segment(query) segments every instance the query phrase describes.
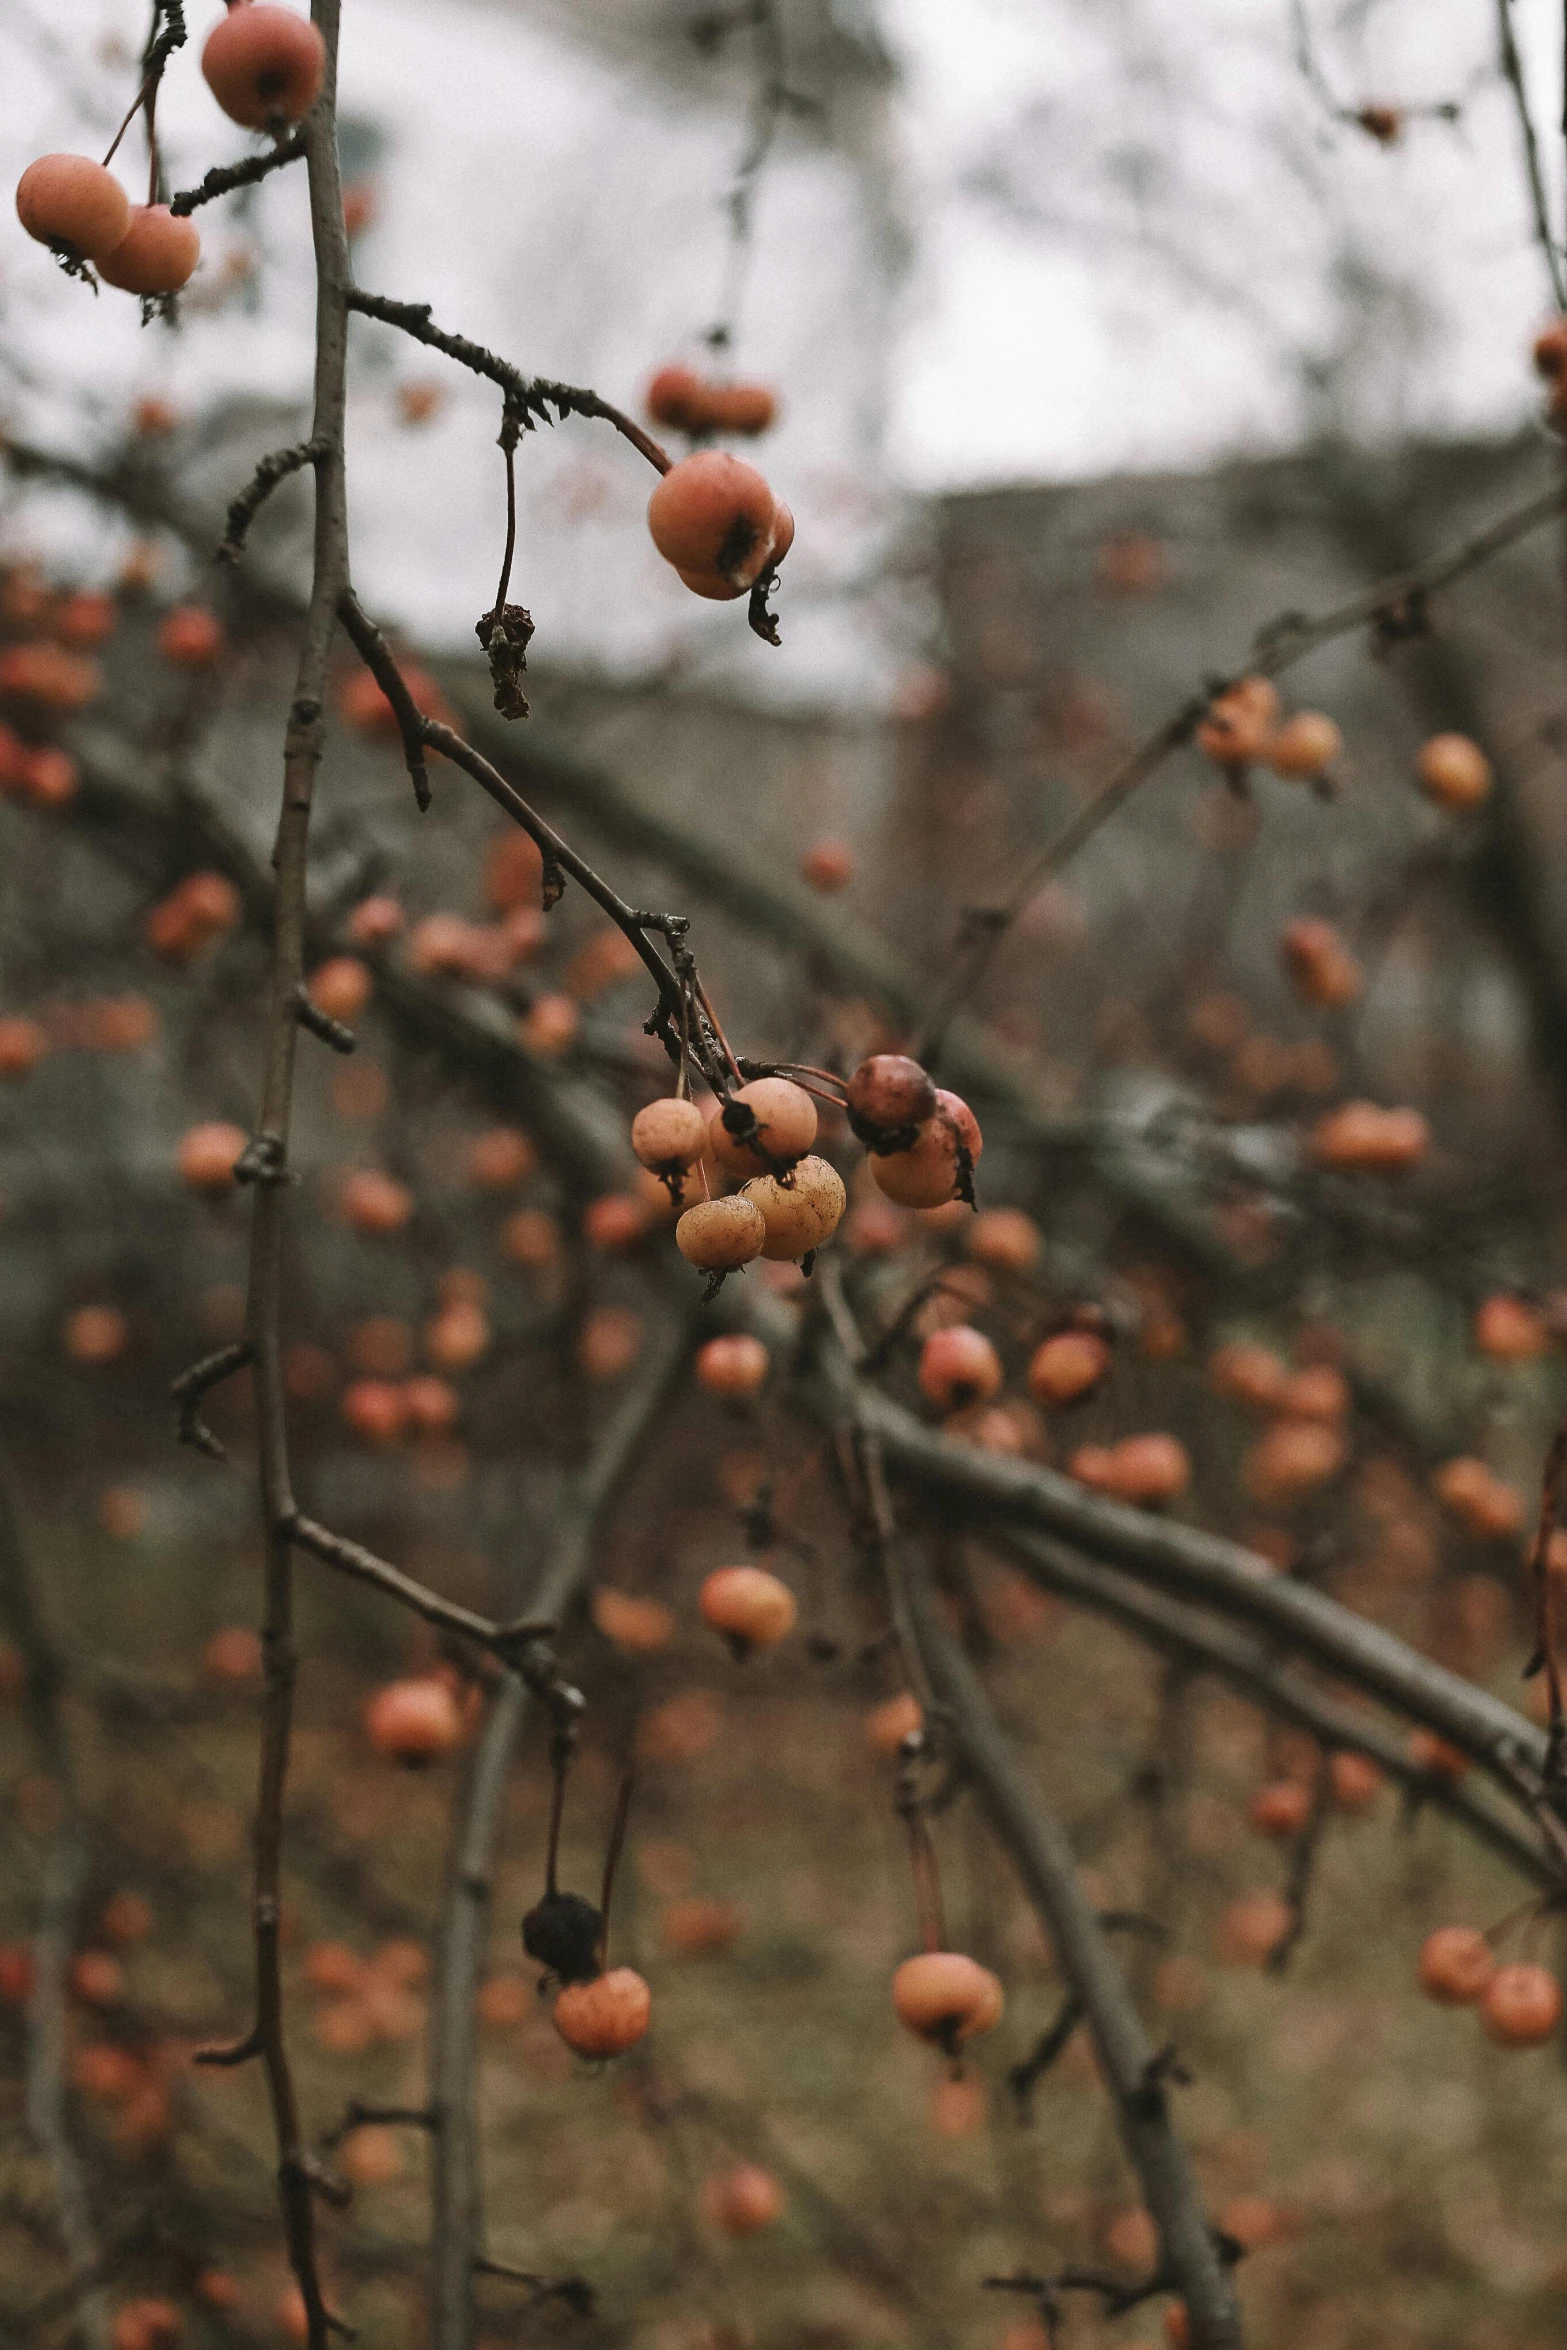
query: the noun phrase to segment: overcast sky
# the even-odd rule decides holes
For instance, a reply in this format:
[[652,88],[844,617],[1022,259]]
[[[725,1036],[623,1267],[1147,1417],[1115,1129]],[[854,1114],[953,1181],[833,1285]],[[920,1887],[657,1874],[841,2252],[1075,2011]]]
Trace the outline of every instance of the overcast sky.
[[[782,141],[759,194],[741,358],[782,388],[784,419],[764,454],[800,519],[786,654],[761,658],[728,607],[697,606],[653,555],[641,525],[646,469],[606,433],[577,423],[534,438],[522,471],[523,543],[542,648],[634,669],[673,659],[792,692],[876,690],[910,653],[882,561],[902,491],[1188,465],[1332,428],[1371,438],[1517,430],[1538,406],[1527,347],[1549,299],[1523,187],[1516,116],[1496,69],[1492,0],[882,0],[883,23],[903,68],[889,124],[895,200],[913,233],[910,273],[895,288],[878,275],[876,232],[853,172],[800,137]],[[723,195],[746,131],[740,92],[720,73],[677,92],[569,43],[526,11],[457,0],[345,0],[344,109],[377,121],[389,142],[377,221],[357,258],[365,283],[437,303],[441,316],[533,368],[636,402],[653,364],[697,347],[723,263]],[[14,228],[0,236],[0,401],[16,423],[79,443],[154,391],[191,413],[225,389],[295,403],[309,385],[311,293],[297,188],[270,183],[248,224],[223,207],[203,214],[204,272],[180,335],[139,328],[133,301],[66,282]],[[359,337],[351,465],[359,578],[384,611],[434,640],[465,641],[492,592],[499,479],[492,390],[446,369],[447,406],[421,433],[399,425],[397,386],[440,365],[386,334]],[[2,0],[0,162],[14,176],[41,147],[101,148],[131,86],[145,0]],[[1560,0],[1515,0],[1555,220],[1562,216]],[[240,149],[186,54],[171,75],[160,118],[177,181]],[[241,246],[259,262],[263,304],[202,305]],[[1335,114],[1373,100],[1413,110],[1387,148]],[[10,522],[47,549],[54,522],[33,499]],[[196,43],[219,14],[219,0],[187,0]],[[96,523],[88,553],[112,564],[115,549]]]

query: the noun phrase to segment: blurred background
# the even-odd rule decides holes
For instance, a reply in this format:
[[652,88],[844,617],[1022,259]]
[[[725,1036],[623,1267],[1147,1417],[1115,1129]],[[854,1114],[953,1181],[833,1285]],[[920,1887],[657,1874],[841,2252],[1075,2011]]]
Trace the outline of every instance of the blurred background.
[[[1172,1432],[1186,1448],[1177,1515],[1250,1544],[1512,1702],[1532,1643],[1522,1546],[1567,1393],[1567,535],[1548,516],[1433,598],[1405,642],[1347,629],[1288,672],[1286,710],[1321,710],[1342,730],[1324,787],[1255,764],[1243,778],[1185,739],[1059,875],[1049,844],[1155,728],[1244,666],[1257,633],[1284,613],[1329,610],[1547,496],[1562,477],[1530,344],[1554,308],[1566,179],[1560,17],[1543,0],[345,0],[340,104],[357,279],[645,421],[647,387],[678,360],[769,386],[774,427],[740,446],[790,502],[775,649],[654,553],[646,471],[602,426],[568,420],[524,439],[513,595],[529,607],[531,716],[493,708],[472,631],[492,601],[506,518],[495,389],[388,327],[353,321],[348,440],[355,579],[431,709],[444,709],[634,902],[691,915],[708,985],[740,1050],[850,1070],[863,1052],[920,1043],[985,1125],[983,1213],[894,1211],[829,1117],[852,1205],[835,1253],[866,1328],[894,1325],[885,1384],[915,1409],[921,1339],[975,1321],[1001,1350],[1006,1387],[954,1432],[1005,1455],[1069,1466],[1083,1447]],[[560,2046],[516,1937],[541,1881],[546,1737],[530,1724],[508,1789],[481,1998],[488,2246],[529,2272],[584,2275],[592,2313],[487,2279],[478,2338],[642,2350],[1048,2349],[1028,2301],[982,2281],[1024,2266],[1146,2276],[1152,2242],[1082,2034],[1030,2093],[1010,2080],[1058,2012],[1062,1986],[1006,1860],[960,1802],[934,1825],[960,1939],[1008,1984],[1006,2025],[959,2076],[896,2031],[889,1969],[915,1945],[895,1748],[906,1716],[875,1593],[856,1560],[830,1447],[777,1342],[757,1396],[724,1398],[691,1378],[699,1289],[628,1154],[634,1110],[668,1088],[621,937],[570,889],[548,918],[457,771],[433,764],[434,807],[417,814],[392,733],[342,645],[312,860],[311,959],[318,1003],[354,1027],[350,1059],[302,1041],[288,1382],[302,1487],[315,1514],[451,1596],[502,1613],[526,1604],[561,1498],[641,1383],[659,1388],[636,1474],[600,1528],[561,1653],[590,1700],[567,1819],[568,1882],[595,1882],[622,1763],[639,1769],[615,1928],[654,1986],[648,2047],[590,2076]],[[211,559],[230,497],[309,415],[313,290],[302,188],[288,172],[198,214],[204,259],[173,319],[62,276],[18,229],[0,235],[0,2308],[16,2340],[152,2350],[300,2339],[279,2250],[260,2085],[196,2071],[248,2002],[247,1841],[258,1714],[250,1397],[242,1375],[206,1407],[229,1468],[175,1446],[168,1383],[243,1329],[248,1196],[228,1181],[257,1088],[280,743],[308,577],[310,498],[297,480],[268,503],[237,572]],[[909,1539],[927,1541],[972,1655],[1105,1903],[1151,1920],[1128,1944],[1144,2013],[1192,2074],[1175,2107],[1212,2208],[1247,2251],[1240,2287],[1254,2341],[1295,2350],[1543,2350],[1567,2319],[1567,2100],[1558,2045],[1507,2053],[1418,1998],[1414,1964],[1443,1922],[1493,1925],[1531,1888],[1419,1785],[1373,1785],[1331,1813],[1287,1968],[1242,1930],[1247,1898],[1291,1883],[1295,1850],[1258,1833],[1259,1789],[1316,1783],[1320,1751],[1148,1639],[1068,1607],[981,1532],[915,1501]],[[355,2188],[324,2224],[333,2287],[363,2341],[401,2350],[429,2341],[425,2136],[377,2122],[344,2129],[353,2100],[417,2105],[428,2055],[427,1977],[478,1724],[492,1695],[471,1655],[447,1654],[367,1592],[305,1574],[300,1730],[291,1797],[287,1981],[311,2134]],[[106,147],[135,87],[146,11],[106,0],[7,0],[0,165]],[[698,1621],[701,1576],[736,1556],[764,1556],[797,1586],[803,1632],[740,1671]],[[447,1673],[464,1706],[464,1743],[414,1775],[374,1748],[364,1707],[398,1675]],[[206,0],[158,108],[171,185],[245,152],[196,69]],[[1420,1111],[1430,1146],[1401,1181],[1324,1162],[1318,1122],[1356,1098]],[[1114,1367],[1072,1416],[1029,1391],[1036,1346],[1091,1305],[1115,1340]],[[1162,2302],[1070,2296],[1061,2341],[1155,2350]],[[1456,812],[1417,785],[1417,755],[1455,731],[1483,749],[1483,801]],[[1356,983],[1334,998],[1302,985],[1287,926],[1332,924]],[[1328,1466],[1282,1479],[1260,1448],[1304,1417],[1331,1424]],[[748,1275],[779,1330],[808,1331],[816,1292],[789,1266]],[[714,2188],[740,2162],[764,2169],[782,2209],[753,2235]],[[987,908],[1017,914],[948,1017]],[[1215,1357],[1267,1348],[1279,1381],[1246,1391]],[[1550,1916],[1523,1917],[1523,1953],[1558,1965]],[[1310,1414],[1280,1383],[1333,1372]]]

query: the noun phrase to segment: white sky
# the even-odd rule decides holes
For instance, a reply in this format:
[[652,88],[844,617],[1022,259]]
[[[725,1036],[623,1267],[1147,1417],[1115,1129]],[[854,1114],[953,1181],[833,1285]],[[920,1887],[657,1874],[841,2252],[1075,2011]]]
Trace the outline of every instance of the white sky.
[[[1418,120],[1391,151],[1333,120],[1296,65],[1290,0],[882,0],[888,34],[904,65],[890,141],[916,258],[895,298],[880,293],[860,191],[841,164],[786,145],[761,188],[743,359],[782,387],[786,413],[764,459],[800,520],[785,651],[762,655],[730,607],[697,607],[654,556],[640,524],[646,469],[604,430],[572,423],[526,447],[521,480],[525,582],[544,648],[626,669],[673,661],[783,695],[878,692],[912,650],[899,599],[876,584],[902,492],[946,485],[1186,465],[1332,428],[1379,436],[1514,430],[1538,404],[1526,349],[1547,303],[1519,173],[1516,123],[1494,71],[1491,0],[1307,0],[1321,72],[1345,100],[1464,101],[1458,125]],[[359,258],[364,283],[436,303],[439,316],[531,367],[635,403],[646,374],[707,322],[722,258],[722,196],[745,129],[721,80],[722,104],[679,100],[509,11],[460,0],[344,0],[343,101],[389,132],[380,217]],[[309,381],[310,292],[298,189],[273,182],[256,209],[266,308],[192,312],[181,335],[139,330],[133,301],[68,284],[14,227],[0,233],[0,414],[69,442],[111,428],[138,392],[160,391],[190,413],[220,391],[296,400]],[[364,341],[352,419],[358,577],[380,609],[434,640],[465,641],[493,592],[499,471],[494,393],[386,336]],[[41,148],[98,146],[125,103],[144,0],[6,0],[0,11],[0,168],[14,177]],[[178,182],[242,150],[186,54],[170,77],[160,119]],[[1557,216],[1562,215],[1560,0],[1516,0]],[[452,394],[438,423],[413,435],[397,425],[395,384],[441,372]],[[216,207],[202,214],[208,281],[245,230]],[[33,500],[9,524],[43,544],[61,523]],[[189,0],[195,44],[220,13],[219,0]]]

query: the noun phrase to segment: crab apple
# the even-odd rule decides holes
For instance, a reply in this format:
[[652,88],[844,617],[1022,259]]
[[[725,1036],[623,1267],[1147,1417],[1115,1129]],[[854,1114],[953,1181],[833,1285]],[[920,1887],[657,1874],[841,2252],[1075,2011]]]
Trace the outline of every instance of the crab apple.
[[729,2236],[747,2236],[771,2225],[784,2209],[786,2193],[773,2172],[753,2163],[742,2163],[729,2170],[709,2177],[702,2186],[702,2207],[710,2223]]
[[447,1381],[430,1374],[417,1374],[404,1382],[402,1391],[406,1415],[413,1428],[423,1434],[445,1434],[456,1424],[460,1414],[460,1402],[457,1394]]
[[537,1154],[529,1137],[517,1128],[497,1127],[477,1136],[469,1147],[465,1170],[469,1181],[485,1189],[510,1190],[533,1171],[537,1163]]
[[1333,924],[1319,918],[1303,917],[1290,922],[1280,934],[1279,951],[1286,972],[1297,995],[1306,1003],[1326,1008],[1342,1008],[1358,999],[1364,984],[1362,969]]
[[1504,2047],[1538,2046],[1552,2037],[1562,2015],[1562,1992],[1554,1976],[1543,1966],[1531,1963],[1514,1963],[1497,1968],[1480,2001],[1480,2017],[1488,2036]]
[[502,1229],[501,1244],[507,1256],[514,1262],[534,1270],[542,1270],[556,1263],[561,1253],[560,1231],[555,1219],[543,1211],[523,1209],[511,1216]]
[[1322,774],[1342,751],[1342,734],[1333,720],[1321,712],[1305,711],[1294,714],[1271,736],[1265,749],[1267,762],[1281,778],[1310,780]]
[[1426,795],[1448,810],[1466,811],[1485,801],[1492,787],[1492,767],[1482,750],[1469,738],[1456,732],[1434,735],[1422,745],[1416,760],[1416,776]]
[[641,1317],[630,1309],[606,1305],[593,1308],[584,1316],[579,1329],[575,1351],[576,1364],[587,1378],[608,1380],[622,1376],[638,1358],[645,1330]]
[[608,2058],[622,2053],[644,2038],[651,2016],[651,1995],[645,1980],[630,1967],[617,1967],[586,1982],[569,1983],[559,1992],[553,2007],[553,2023],[561,2038],[576,2054],[591,2058]]
[[1253,1796],[1247,1811],[1251,1824],[1259,1833],[1272,1837],[1285,1838],[1298,1834],[1304,1827],[1311,1813],[1312,1799],[1310,1789],[1297,1780],[1286,1779],[1261,1787]]
[[100,2007],[117,2005],[126,1995],[126,1977],[120,1961],[107,1951],[89,1948],[79,1953],[72,1962],[69,1973],[69,1985],[72,1995],[86,2005]]
[[580,1227],[584,1239],[589,1246],[605,1252],[614,1252],[631,1248],[646,1236],[648,1217],[642,1198],[633,1192],[609,1193],[587,1203],[582,1212]]
[[825,1159],[812,1155],[799,1159],[786,1180],[769,1174],[752,1178],[741,1195],[760,1213],[765,1228],[761,1256],[772,1262],[795,1261],[825,1244],[837,1229],[847,1205],[844,1184],[834,1168]]
[[790,1588],[766,1569],[747,1565],[718,1569],[706,1576],[699,1594],[700,1613],[711,1628],[723,1634],[740,1651],[774,1646],[787,1637],[797,1620],[797,1603]]
[[318,1011],[340,1022],[352,1022],[365,1009],[373,991],[373,979],[366,965],[355,957],[337,955],[319,965],[308,979],[306,991]]
[[124,2303],[116,2312],[110,2332],[111,2350],[172,2350],[181,2341],[184,2331],[183,2317],[177,2307],[169,2301],[155,2298],[143,2298]]
[[531,1052],[544,1057],[552,1058],[564,1053],[575,1039],[580,1023],[580,1008],[570,996],[557,992],[547,992],[537,996],[518,1025],[519,1041]]
[[976,1401],[986,1401],[1000,1391],[1004,1376],[1001,1361],[992,1342],[974,1327],[961,1323],[936,1330],[926,1339],[919,1362],[918,1379],[921,1392],[941,1410],[952,1410]]
[[749,1197],[739,1196],[699,1202],[682,1214],[676,1226],[676,1243],[682,1255],[701,1271],[730,1271],[761,1256],[769,1234],[761,1211]]
[[770,388],[760,383],[736,383],[731,385],[710,387],[707,404],[712,423],[719,431],[755,436],[770,429],[777,416],[777,400]]
[[769,1367],[768,1349],[761,1340],[748,1333],[723,1334],[705,1342],[695,1357],[694,1371],[697,1382],[711,1393],[725,1397],[745,1397],[757,1393],[766,1381]]
[[692,432],[700,430],[709,422],[709,388],[704,379],[692,369],[679,364],[669,364],[659,369],[649,383],[644,402],[648,415],[658,424],[678,430]]
[[1191,1478],[1191,1461],[1185,1447],[1174,1437],[1161,1431],[1127,1437],[1113,1448],[1113,1489],[1119,1498],[1141,1506],[1157,1506],[1173,1501],[1185,1491]]
[[1163,2318],[1163,2328],[1170,2350],[1190,2350],[1192,2338],[1190,2317],[1184,2303],[1174,2302],[1166,2308]]
[[777,511],[774,494],[758,470],[725,452],[706,449],[674,465],[653,490],[647,510],[650,533],[660,554],[680,572],[717,577],[740,589],[751,587],[772,557]]
[[949,1120],[937,1113],[919,1127],[909,1147],[871,1156],[871,1175],[878,1188],[897,1205],[918,1209],[938,1209],[958,1199],[959,1161],[957,1133]]
[[993,2029],[1001,2019],[1005,2004],[1003,1986],[993,1973],[963,1953],[930,1950],[903,1961],[892,1977],[891,1996],[899,2020],[917,2037],[949,2046]]
[[185,286],[200,259],[200,234],[188,218],[175,216],[165,204],[133,207],[126,236],[96,263],[102,281],[118,289],[142,296],[169,295]]
[[529,833],[516,826],[490,840],[484,858],[484,897],[493,911],[501,914],[537,909],[541,904],[544,855]]
[[108,593],[83,589],[74,591],[63,598],[52,617],[51,630],[57,641],[74,650],[93,650],[113,633],[117,616],[114,600]]
[[1002,1273],[1024,1274],[1037,1262],[1041,1244],[1039,1229],[1034,1219],[1019,1209],[990,1209],[973,1217],[967,1236],[967,1252],[975,1261]]
[[936,1087],[920,1063],[905,1055],[887,1053],[869,1056],[853,1071],[846,1088],[849,1119],[855,1134],[871,1148],[922,1127],[936,1112]]
[[400,934],[405,925],[404,910],[396,899],[386,895],[372,895],[354,908],[348,919],[347,929],[350,942],[359,948],[372,950],[385,945]]
[[1229,1905],[1219,1920],[1217,1938],[1221,1955],[1229,1964],[1262,1967],[1291,1928],[1293,1920],[1289,1904],[1277,1892],[1259,1890],[1241,1896]]
[[841,840],[829,838],[812,842],[801,858],[801,875],[811,887],[823,894],[834,894],[848,887],[854,877],[855,859],[849,844]]
[[202,1672],[207,1679],[225,1685],[246,1685],[260,1678],[263,1667],[263,1652],[259,1637],[250,1627],[234,1625],[220,1628],[211,1635],[203,1649]]
[[408,1401],[401,1384],[380,1378],[366,1377],[351,1381],[343,1390],[339,1402],[340,1415],[355,1434],[375,1445],[394,1445],[407,1433],[410,1417]]
[[1254,674],[1243,678],[1214,698],[1196,730],[1196,741],[1205,754],[1222,766],[1236,766],[1266,757],[1279,716],[1278,695],[1270,680]]
[[1247,1491],[1264,1504],[1291,1500],[1333,1479],[1344,1466],[1348,1448],[1342,1432],[1325,1422],[1289,1417],[1278,1419],[1268,1427],[1246,1454],[1242,1474]]
[[165,660],[180,668],[203,668],[215,662],[224,647],[224,631],[216,616],[202,605],[177,606],[164,616],[157,634],[158,649]]
[[309,112],[321,90],[326,68],[326,50],[320,31],[307,19],[266,0],[241,0],[207,37],[200,67],[214,98],[231,120],[249,129],[263,130],[275,121],[298,122]]
[[1100,1384],[1111,1366],[1111,1349],[1104,1338],[1090,1331],[1066,1330],[1052,1335],[1037,1348],[1030,1362],[1027,1377],[1029,1391],[1037,1401],[1047,1406],[1064,1406],[1081,1400]]
[[77,1309],[66,1318],[63,1333],[63,1350],[71,1360],[87,1365],[98,1366],[115,1360],[125,1353],[129,1342],[129,1327],[124,1315],[112,1307],[88,1305]]
[[676,1628],[670,1609],[653,1599],[619,1591],[609,1586],[599,1586],[590,1597],[590,1612],[596,1628],[615,1645],[632,1652],[650,1653],[668,1645]]
[[1412,1109],[1385,1110],[1370,1101],[1356,1100],[1344,1103],[1318,1120],[1311,1132],[1310,1149],[1318,1163],[1329,1168],[1384,1173],[1401,1172],[1423,1159],[1429,1144],[1429,1129],[1423,1116]]
[[344,1220],[354,1229],[364,1234],[382,1236],[398,1232],[406,1226],[413,1212],[412,1196],[406,1186],[381,1170],[363,1169],[350,1174],[341,1188],[339,1207]]
[[1521,1531],[1525,1517],[1525,1500],[1519,1490],[1497,1477],[1484,1462],[1470,1456],[1459,1456],[1441,1465],[1432,1481],[1439,1502],[1481,1539],[1504,1539]]
[[633,1119],[630,1137],[633,1151],[642,1166],[655,1172],[675,1174],[693,1165],[701,1156],[708,1138],[707,1122],[697,1104],[687,1099],[670,1096],[646,1104]]
[[905,1690],[872,1708],[865,1718],[864,1728],[867,1741],[874,1751],[888,1755],[898,1753],[905,1739],[919,1734],[924,1724],[923,1710],[913,1692]]
[[209,1192],[225,1191],[233,1181],[235,1166],[247,1145],[248,1137],[237,1125],[222,1121],[207,1121],[189,1128],[182,1137],[178,1148],[177,1163],[180,1178],[191,1189]]
[[51,709],[65,711],[84,707],[96,697],[102,681],[98,663],[50,642],[36,640],[10,644],[0,650],[0,692]]
[[0,1079],[15,1079],[29,1074],[47,1052],[47,1040],[43,1029],[38,1023],[23,1015],[0,1016]]
[[1557,317],[1548,323],[1536,338],[1533,347],[1533,362],[1538,373],[1549,381],[1560,377],[1567,368],[1567,318]]
[[460,1372],[469,1369],[480,1360],[488,1350],[491,1338],[490,1324],[481,1304],[476,1298],[452,1296],[426,1326],[423,1340],[429,1359],[443,1371]]
[[131,206],[123,188],[105,166],[74,154],[52,153],[36,160],[26,168],[16,190],[16,209],[23,228],[36,240],[95,261],[119,244],[130,226]]
[[398,1680],[384,1685],[367,1703],[364,1715],[365,1734],[378,1752],[409,1766],[424,1765],[451,1753],[460,1741],[463,1727],[460,1707],[446,1678],[432,1674]]
[[[817,1133],[818,1119],[815,1101],[805,1089],[785,1077],[756,1078],[736,1089],[729,1101],[716,1103],[707,1121],[707,1137],[714,1158],[725,1173],[735,1177],[763,1174],[793,1163],[809,1151]],[[757,1141],[747,1140],[754,1119]]]
[[1484,1934],[1474,1928],[1452,1925],[1436,1929],[1426,1938],[1420,1950],[1417,1970],[1419,1985],[1426,1996],[1438,2004],[1450,2006],[1473,2005],[1483,1997],[1497,1971],[1495,1956]]
[[1474,1338],[1477,1349],[1491,1359],[1506,1362],[1520,1362],[1537,1358],[1545,1352],[1549,1335],[1545,1319],[1538,1309],[1519,1297],[1499,1292],[1483,1301],[1474,1317]]
[[1364,1813],[1374,1804],[1383,1784],[1383,1772],[1370,1757],[1357,1752],[1339,1751],[1331,1755],[1328,1762],[1329,1787],[1333,1802],[1340,1811],[1353,1815]]

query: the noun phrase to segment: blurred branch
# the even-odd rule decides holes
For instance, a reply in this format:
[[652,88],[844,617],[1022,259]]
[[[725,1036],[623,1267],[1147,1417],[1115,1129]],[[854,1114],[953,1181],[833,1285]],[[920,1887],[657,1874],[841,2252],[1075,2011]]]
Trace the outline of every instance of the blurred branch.
[[1518,49],[1513,24],[1512,0],[1496,0],[1500,68],[1511,92],[1517,118],[1536,237],[1544,258],[1557,311],[1567,309],[1567,286],[1564,282],[1560,250],[1551,228],[1549,206],[1538,141],[1529,100],[1521,55]]
[[[431,2233],[434,2268],[432,2350],[470,2350],[475,2335],[472,2283],[485,2239],[477,2127],[477,2059],[475,1997],[486,1948],[495,1860],[506,1781],[527,1713],[531,1673],[507,1672],[494,1697],[452,1825],[452,1849],[437,1959],[432,2015],[429,2104],[434,2120]],[[685,1363],[692,1323],[667,1315],[639,1361],[633,1380],[606,1420],[582,1469],[562,1494],[552,1521],[549,1558],[530,1593],[530,1613],[558,1624],[565,1616],[588,1574],[599,1529],[647,1441]]]
[[909,1614],[937,1696],[982,1804],[1052,1942],[1093,2036],[1121,2139],[1159,2233],[1162,2275],[1185,2302],[1193,2350],[1230,2350],[1242,2341],[1240,2313],[1228,2264],[1205,2212],[1193,2163],[1171,2124],[1162,2061],[1149,2041],[1107,1935],[1083,1889],[1065,1831],[1019,1774],[981,1683],[946,1629],[922,1574],[909,1575]]
[[88,2350],[110,2350],[110,2314],[98,2281],[104,2264],[82,2166],[72,2141],[67,2114],[67,1979],[90,1862],[88,1835],[81,1811],[61,1701],[66,1671],[37,1610],[33,1582],[8,1479],[0,1476],[0,1616],[23,1662],[23,1707],[41,1764],[60,1808],[44,1860],[39,1914],[33,1940],[33,1981],[27,2004],[26,2117],[29,2130],[49,2162],[76,2318]]
[[1297,1668],[1283,1642],[1240,1629],[1223,1618],[1152,1588],[1106,1560],[1087,1558],[1061,1543],[1038,1535],[988,1532],[983,1538],[1042,1588],[1117,1623],[1165,1655],[1224,1682],[1244,1698],[1317,1738],[1327,1750],[1363,1753],[1412,1798],[1452,1816],[1501,1857],[1545,1888],[1559,1887],[1567,1876],[1563,1864],[1463,1781],[1433,1772],[1412,1758],[1407,1742],[1370,1718],[1362,1708],[1334,1697]]

